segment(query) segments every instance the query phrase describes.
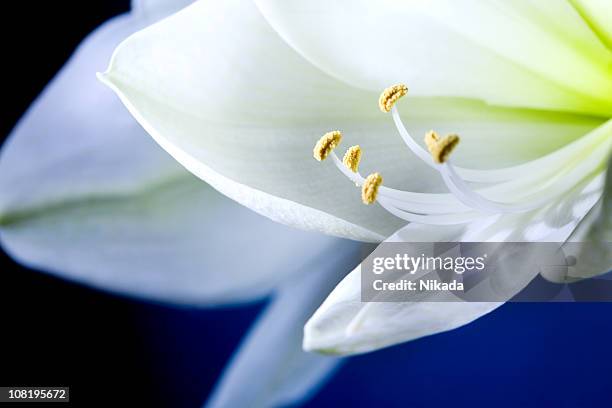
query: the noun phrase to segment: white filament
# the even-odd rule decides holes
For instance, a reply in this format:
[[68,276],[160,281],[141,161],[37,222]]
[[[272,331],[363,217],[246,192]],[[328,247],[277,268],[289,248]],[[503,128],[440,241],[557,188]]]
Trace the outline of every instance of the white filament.
[[[440,164],[435,163],[430,154],[413,139],[402,122],[397,107],[393,106],[391,112],[396,127],[405,143],[412,152],[429,166],[439,172],[450,194],[418,193],[394,189],[384,186],[379,186],[377,202],[386,210],[405,221],[430,225],[448,225],[468,223],[476,219],[483,214],[518,213],[531,211],[542,207],[564,193],[567,186],[576,182],[586,174],[597,170],[599,160],[580,160],[598,148],[598,141],[607,137],[605,133],[596,131],[567,146],[547,156],[522,165],[494,170],[475,170],[456,167],[450,161]],[[334,163],[343,174],[358,186],[363,186],[365,180],[359,172],[353,172],[345,166],[335,153],[330,152]],[[493,184],[480,191],[488,196],[514,197],[522,203],[512,203],[498,202],[487,198],[475,191],[468,185],[467,181]],[[602,148],[603,160],[607,150]]]
[[[392,114],[397,129],[408,148],[432,168],[439,171],[445,184],[451,193],[463,204],[476,210],[486,213],[514,213],[530,211],[540,207],[550,201],[552,197],[549,197],[519,205],[495,202],[484,197],[471,189],[463,178],[458,174],[457,170],[450,161],[440,164],[434,163],[430,154],[413,139],[408,132],[402,122],[397,107],[393,105]],[[479,171],[469,170],[475,174],[483,173],[483,171]],[[506,174],[507,178],[512,174]]]

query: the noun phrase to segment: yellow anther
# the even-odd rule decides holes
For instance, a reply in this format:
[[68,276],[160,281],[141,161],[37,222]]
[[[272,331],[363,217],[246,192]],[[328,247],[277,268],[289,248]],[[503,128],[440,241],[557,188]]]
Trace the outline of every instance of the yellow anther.
[[373,203],[377,199],[378,190],[383,181],[382,176],[378,173],[373,173],[366,178],[362,187],[362,199],[363,203],[368,205]]
[[355,145],[350,147],[346,152],[343,158],[343,164],[353,172],[357,172],[359,164],[361,159],[362,151],[359,145]]
[[439,137],[436,131],[430,130],[432,131],[427,132],[424,139],[426,145],[429,151],[431,152],[434,147],[436,146],[439,141]]
[[320,161],[325,160],[330,153],[340,144],[342,137],[342,133],[339,131],[330,131],[320,138],[316,144],[313,150],[313,155],[316,160]]
[[432,130],[425,135],[425,143],[434,161],[439,164],[444,163],[458,144],[460,140],[459,136],[455,134],[450,134],[442,138],[440,138],[436,132]]
[[402,84],[399,84],[392,86],[385,89],[380,96],[379,101],[379,107],[381,111],[385,112],[389,112],[397,101],[408,93],[408,89],[406,85]]

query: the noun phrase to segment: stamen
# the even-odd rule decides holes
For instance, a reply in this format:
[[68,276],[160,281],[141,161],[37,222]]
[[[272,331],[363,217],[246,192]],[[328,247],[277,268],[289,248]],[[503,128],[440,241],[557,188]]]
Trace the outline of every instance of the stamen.
[[459,136],[455,134],[450,134],[441,139],[436,132],[432,130],[425,135],[425,142],[432,157],[435,163],[441,164],[447,161],[448,158],[458,144],[460,140]]
[[[398,190],[381,185],[378,192],[379,201],[382,196],[393,206],[403,210],[415,213],[429,214],[440,214],[470,211],[471,208],[464,205],[452,195],[444,194],[439,194],[417,193]],[[340,172],[359,187],[363,186],[365,180],[358,171],[354,173],[344,165],[335,152],[331,152],[330,156]]]
[[[345,152],[342,162],[333,150],[340,144],[342,134],[338,131],[329,132],[320,139],[313,150],[314,157],[320,162],[331,155],[334,165],[350,180],[362,188],[362,201],[366,204],[377,202],[390,213],[406,221],[431,225],[441,225],[464,224],[479,218],[483,213],[496,214],[524,212],[534,210],[542,207],[564,192],[568,177],[573,177],[577,180],[585,174],[576,163],[572,163],[573,170],[567,170],[567,159],[573,157],[572,162],[578,161],[575,147],[541,160],[537,165],[533,163],[489,171],[458,168],[451,163],[450,156],[460,141],[459,135],[450,134],[442,138],[432,130],[425,135],[426,150],[412,138],[402,123],[398,110],[394,104],[408,92],[404,85],[396,85],[385,90],[379,100],[381,110],[392,113],[393,119],[400,134],[409,148],[428,165],[439,172],[451,194],[429,193],[417,193],[390,188],[382,185],[383,179],[379,173],[373,173],[364,179],[358,170],[362,152],[360,146],[352,146]],[[467,182],[502,183],[475,191]],[[550,163],[548,172],[538,172],[538,179],[533,178],[531,168],[541,169],[543,163]],[[580,154],[585,156],[584,150],[592,151],[592,145],[590,139],[580,145]],[[505,196],[514,196],[515,202],[509,202],[504,200]],[[607,138],[609,133],[599,136],[596,131],[592,137]],[[560,174],[558,167],[565,163],[566,168]],[[543,185],[538,180],[551,180]]]
[[393,106],[399,99],[407,94],[408,90],[407,86],[403,84],[399,84],[386,88],[382,93],[379,98],[379,106],[380,110],[386,113],[390,112]]
[[330,131],[320,138],[316,144],[313,150],[313,155],[316,160],[320,161],[325,160],[330,153],[340,144],[342,137],[342,133],[339,131]]
[[343,158],[343,162],[345,166],[355,173],[358,171],[358,167],[360,162],[362,153],[361,149],[359,145],[355,145],[350,147],[346,152]]
[[383,181],[382,176],[378,173],[371,173],[365,180],[362,187],[362,199],[363,203],[367,205],[371,204],[375,202],[378,194],[378,190]]

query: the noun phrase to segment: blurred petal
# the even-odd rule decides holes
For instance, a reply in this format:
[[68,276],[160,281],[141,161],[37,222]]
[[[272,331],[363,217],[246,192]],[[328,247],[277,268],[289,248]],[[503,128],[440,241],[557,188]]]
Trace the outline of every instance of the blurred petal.
[[111,20],[95,31],[78,47],[75,54],[46,88],[21,119],[3,146],[0,158],[0,213],[3,219],[10,212],[51,205],[65,201],[70,197],[93,197],[111,194],[123,194],[180,174],[182,170],[164,157],[164,152],[152,146],[139,126],[105,88],[97,83],[93,73],[105,60],[119,41],[141,25],[140,20],[126,15]]
[[295,231],[273,223],[226,199],[187,172],[158,147],[125,110],[114,94],[95,79],[95,71],[104,65],[117,43],[143,23],[136,17],[122,16],[107,23],[88,37],[70,60],[23,117],[2,149],[0,160],[0,238],[5,249],[24,264],[90,285],[127,294],[180,303],[212,304],[249,299],[263,294],[301,265],[301,261],[314,257],[331,243],[333,239]]
[[[609,116],[612,112],[612,76],[610,70],[612,56],[579,13],[566,0],[553,0],[544,2],[515,0],[500,2],[488,0],[471,0],[460,2],[451,0],[371,2],[367,0],[330,2],[319,0],[304,2],[296,0],[256,0],[260,10],[277,32],[299,52],[314,64],[333,76],[363,89],[381,89],[396,81],[408,84],[414,95],[437,96],[455,96],[481,99],[494,104],[582,112]],[[608,25],[612,17],[609,6],[602,6],[598,9],[608,14],[600,19]]]
[[588,23],[595,33],[610,50],[612,50],[612,26],[610,23],[612,20],[612,3],[608,0],[571,0],[570,2]]
[[132,0],[131,3],[132,14],[142,17],[151,21],[159,20],[180,10],[193,2],[195,0]]
[[[383,173],[387,184],[413,191],[430,191],[440,187],[434,172],[415,158],[403,145],[390,118],[377,111],[378,92],[365,92],[348,86],[317,70],[285,44],[270,28],[254,6],[248,1],[233,0],[224,2],[201,1],[162,22],[137,33],[119,46],[103,79],[117,92],[128,108],[160,145],[189,170],[229,197],[276,221],[294,226],[367,241],[380,241],[398,229],[403,223],[378,207],[366,207],[361,204],[358,191],[330,162],[319,163],[312,159],[312,148],[317,139],[328,130],[339,128],[346,134],[343,146],[359,143],[364,150],[364,168]],[[601,119],[565,114],[545,113],[527,110],[493,108],[480,102],[467,100],[414,98],[401,102],[410,130],[419,137],[434,126],[441,132],[450,131],[462,133],[465,143],[456,156],[459,163],[468,161],[480,167],[517,164],[549,152],[582,135],[600,123]]]
[[[503,304],[496,302],[457,302],[437,299],[447,297],[448,293],[433,293],[428,301],[410,302],[361,302],[361,267],[359,266],[338,285],[305,326],[304,348],[328,353],[343,354],[361,353],[460,327],[493,310]],[[425,242],[448,241],[498,242],[539,241],[563,242],[597,201],[601,193],[602,176],[590,182],[584,182],[560,202],[530,214],[514,214],[488,217],[464,227],[426,227],[411,223],[389,238],[388,242]],[[525,271],[519,276],[509,280],[505,288],[508,300],[521,290],[539,271]]]
[[300,269],[300,274],[279,289],[278,293],[251,331],[230,363],[207,404],[208,407],[231,407],[246,406],[253,407],[286,406],[296,404],[314,393],[337,367],[342,360],[304,352],[301,346],[304,323],[328,293],[346,273],[359,263],[361,244],[347,241],[331,247],[327,253]]
[[264,295],[282,280],[295,272],[303,262],[315,257],[331,243],[332,238],[290,229],[259,216],[221,196],[188,174],[145,191],[123,196],[81,200],[30,213],[21,214],[10,220],[0,229],[0,237],[6,250],[18,260],[31,267],[48,271],[87,284],[122,293],[178,303],[204,305],[243,301]]

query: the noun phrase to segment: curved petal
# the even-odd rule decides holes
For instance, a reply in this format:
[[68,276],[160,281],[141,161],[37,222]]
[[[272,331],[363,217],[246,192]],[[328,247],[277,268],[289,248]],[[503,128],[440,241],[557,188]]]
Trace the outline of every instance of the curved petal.
[[[361,270],[359,266],[339,284],[306,324],[304,330],[305,335],[303,346],[305,350],[344,355],[368,352],[425,336],[450,330],[464,325],[488,313],[501,305],[501,303],[483,302],[421,302],[399,303],[361,303]],[[361,320],[358,331],[348,334],[348,328],[359,314]],[[361,311],[368,305],[367,314]]]
[[[361,302],[361,266],[357,268],[338,285],[305,326],[304,348],[328,353],[343,354],[361,353],[460,327],[493,310],[503,304],[496,302],[468,302],[432,301],[436,293],[427,301],[398,303],[388,302]],[[566,240],[578,223],[597,201],[601,194],[602,176],[594,180],[584,182],[570,193],[562,202],[548,206],[534,213],[493,216],[478,221],[465,227],[433,227],[410,224],[389,238],[388,242],[421,242],[454,241],[492,242],[541,241],[562,242]],[[535,269],[532,275],[521,275],[521,283],[527,284],[538,273]],[[517,289],[517,282],[513,279],[507,293],[509,299]]]
[[[457,2],[452,0],[372,2],[368,0],[328,2],[324,1],[272,0],[257,0],[257,4],[268,21],[283,38],[310,61],[333,76],[364,89],[381,89],[396,81],[408,84],[416,95],[437,96],[456,96],[482,99],[494,104],[583,112],[608,116],[612,113],[612,78],[610,67],[612,56],[578,12],[566,0],[555,0],[544,2],[517,0],[504,1],[472,0]],[[609,22],[611,15],[600,20]]]
[[[359,143],[365,150],[363,167],[382,172],[393,186],[414,191],[429,191],[436,188],[431,170],[414,158],[403,145],[393,126],[392,119],[376,111],[377,93],[355,89],[326,75],[308,63],[278,37],[250,2],[239,0],[217,2],[204,0],[132,36],[118,47],[102,80],[115,90],[132,113],[161,146],[189,170],[229,197],[272,219],[297,227],[324,231],[331,234],[368,241],[380,241],[401,227],[402,222],[376,207],[365,207],[360,203],[358,191],[329,162],[319,163],[312,159],[312,147],[320,135],[331,129],[343,129],[346,145]],[[487,107],[482,102],[454,99],[430,99],[415,98],[403,102],[409,117],[408,125],[415,134],[423,134],[433,126],[442,131],[457,131],[465,135],[465,149],[458,156],[459,161],[481,161],[480,166],[518,163],[536,157],[581,136],[602,120],[572,115]],[[530,140],[528,149],[520,142]]]
[[286,406],[293,405],[312,395],[341,363],[340,359],[322,356],[304,352],[301,347],[304,323],[328,293],[348,271],[355,267],[361,258],[361,244],[346,241],[330,248],[326,254],[301,268],[301,273],[289,282],[279,287],[278,293],[259,319],[230,362],[215,390],[206,405],[211,408],[216,407],[245,406],[253,407]]
[[273,223],[226,199],[186,171],[160,149],[124,109],[113,93],[95,79],[95,70],[107,61],[115,45],[143,23],[140,18],[121,16],[107,23],[85,40],[72,58],[23,117],[3,147],[0,159],[0,239],[4,248],[18,260],[30,266],[90,285],[127,294],[180,303],[213,304],[246,300],[265,294],[300,265],[293,257],[297,252],[304,261],[317,255],[334,241],[330,238],[299,232]]

